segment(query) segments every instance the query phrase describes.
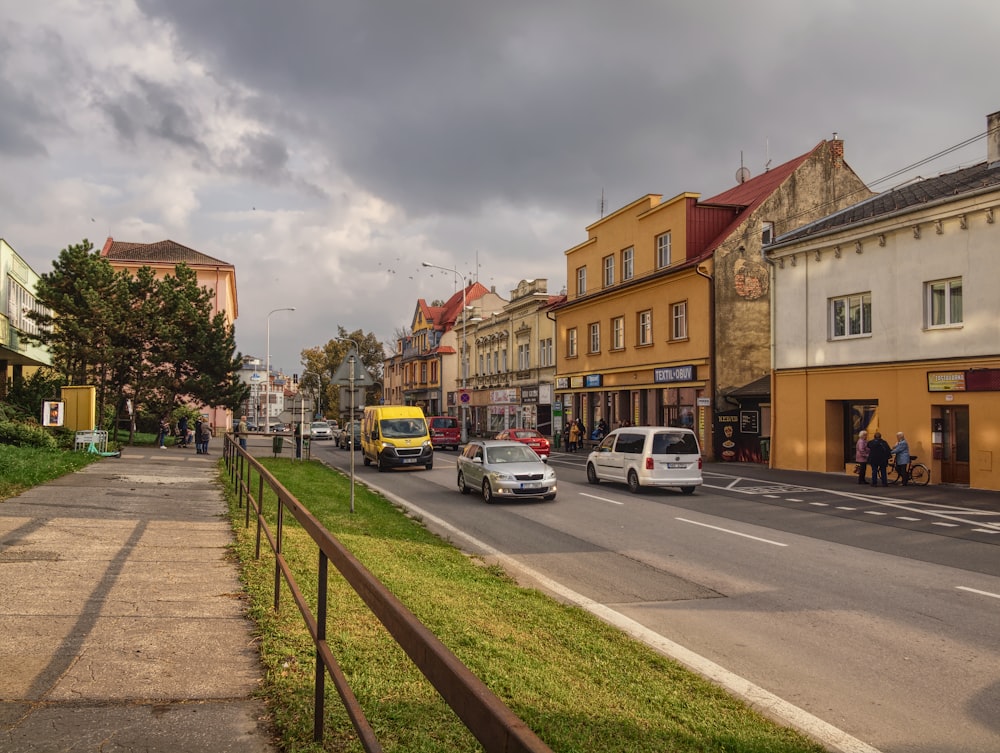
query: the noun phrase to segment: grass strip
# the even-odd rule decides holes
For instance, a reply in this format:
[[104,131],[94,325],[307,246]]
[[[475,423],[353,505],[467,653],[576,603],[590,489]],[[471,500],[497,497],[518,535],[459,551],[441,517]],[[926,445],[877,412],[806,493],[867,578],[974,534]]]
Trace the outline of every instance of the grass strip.
[[17,495],[29,488],[39,485],[80,469],[99,459],[97,455],[86,452],[78,452],[56,449],[44,449],[0,444],[0,501]]
[[[480,678],[557,753],[628,751],[632,753],[820,753],[824,748],[796,732],[772,722],[703,679],[578,608],[559,603],[536,590],[521,588],[501,569],[465,555],[386,500],[359,483],[355,489],[355,514],[349,512],[350,479],[318,462],[298,462],[282,458],[262,460],[263,464],[475,674]],[[350,588],[331,568],[328,640],[386,751],[444,752],[483,750]],[[273,609],[273,556],[253,559],[254,527],[243,528],[243,513],[230,497],[230,507],[251,619],[255,620],[266,677],[262,690],[287,751],[361,751],[332,684],[328,682],[324,746],[312,743],[313,647],[291,598],[284,599],[277,615]],[[306,596],[315,604],[316,547],[286,515],[284,551]],[[268,492],[264,503],[273,523],[275,497]]]

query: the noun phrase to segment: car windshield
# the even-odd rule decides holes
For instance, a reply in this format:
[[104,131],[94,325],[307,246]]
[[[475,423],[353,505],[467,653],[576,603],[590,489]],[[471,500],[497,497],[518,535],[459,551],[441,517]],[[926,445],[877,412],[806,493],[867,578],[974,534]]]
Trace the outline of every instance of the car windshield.
[[519,445],[490,448],[486,449],[486,463],[492,464],[534,462],[540,462],[539,457],[530,448]]
[[389,438],[418,438],[426,435],[426,423],[421,419],[402,418],[400,419],[385,419],[380,422],[382,436]]
[[325,422],[315,422],[311,424],[311,428],[327,429],[329,428],[329,424]]

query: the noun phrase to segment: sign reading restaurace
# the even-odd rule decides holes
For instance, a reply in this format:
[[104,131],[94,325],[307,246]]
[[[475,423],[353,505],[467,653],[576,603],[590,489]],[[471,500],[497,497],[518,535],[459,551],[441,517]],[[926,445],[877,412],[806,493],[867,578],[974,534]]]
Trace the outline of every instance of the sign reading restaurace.
[[695,365],[685,365],[683,366],[654,368],[654,383],[667,383],[693,381],[695,378]]

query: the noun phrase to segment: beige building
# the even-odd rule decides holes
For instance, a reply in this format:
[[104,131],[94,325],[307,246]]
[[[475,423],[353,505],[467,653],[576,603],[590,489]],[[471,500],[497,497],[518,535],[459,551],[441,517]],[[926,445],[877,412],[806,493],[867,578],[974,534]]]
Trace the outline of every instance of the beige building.
[[760,250],[775,234],[801,226],[870,194],[843,159],[843,141],[821,141],[813,150],[753,178],[741,169],[736,186],[703,202],[695,193],[683,193],[669,199],[649,194],[588,226],[586,241],[565,251],[568,285],[567,301],[556,308],[558,334],[556,394],[564,415],[556,419],[556,431],[564,431],[569,421],[580,417],[590,434],[601,419],[613,428],[621,423],[687,426],[696,430],[706,455],[726,460],[760,461],[767,457],[770,401],[769,390],[753,391],[770,372],[770,322],[769,275]]
[[773,271],[774,312],[773,439],[772,463],[775,467],[836,472],[852,465],[859,430],[880,431],[892,445],[897,431],[904,431],[912,452],[931,469],[932,480],[1000,491],[1000,322],[997,293],[1000,277],[1000,112],[988,117],[987,161],[887,191],[781,237],[765,251]]
[[37,324],[26,316],[31,310],[52,313],[36,302],[35,293],[39,276],[4,239],[0,238],[0,377],[0,399],[6,397],[9,383],[17,380],[39,367],[52,365],[48,349],[28,342],[24,335],[38,334]]

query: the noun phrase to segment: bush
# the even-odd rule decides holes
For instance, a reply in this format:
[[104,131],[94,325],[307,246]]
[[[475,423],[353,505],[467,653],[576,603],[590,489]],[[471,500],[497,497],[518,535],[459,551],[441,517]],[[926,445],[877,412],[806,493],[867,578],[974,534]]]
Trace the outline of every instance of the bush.
[[0,444],[6,444],[21,447],[32,447],[46,449],[56,449],[58,444],[55,438],[43,427],[39,425],[12,421],[0,421]]

